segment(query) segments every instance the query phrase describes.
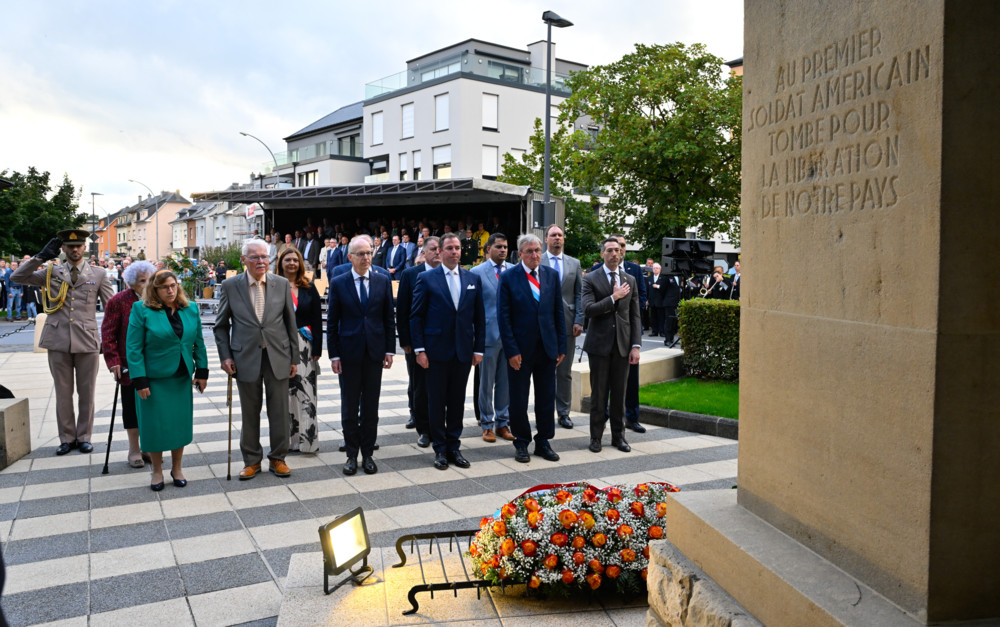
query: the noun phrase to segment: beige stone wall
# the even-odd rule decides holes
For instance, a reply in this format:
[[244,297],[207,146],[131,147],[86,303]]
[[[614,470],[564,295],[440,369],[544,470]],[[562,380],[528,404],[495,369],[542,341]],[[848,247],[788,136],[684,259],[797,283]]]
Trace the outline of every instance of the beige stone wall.
[[942,616],[982,604],[997,587],[997,577],[957,576],[961,560],[978,562],[969,532],[996,555],[1000,545],[986,518],[995,521],[998,505],[981,477],[997,478],[999,461],[981,442],[997,442],[998,291],[973,278],[983,265],[996,275],[996,237],[982,234],[996,227],[996,196],[996,133],[987,113],[998,100],[991,59],[998,10],[989,3],[952,1],[852,3],[812,1],[746,3],[742,225],[744,270],[754,277],[742,294],[741,349],[749,358],[741,359],[740,503],[862,579],[906,609],[926,618],[935,616],[934,587],[938,584]]

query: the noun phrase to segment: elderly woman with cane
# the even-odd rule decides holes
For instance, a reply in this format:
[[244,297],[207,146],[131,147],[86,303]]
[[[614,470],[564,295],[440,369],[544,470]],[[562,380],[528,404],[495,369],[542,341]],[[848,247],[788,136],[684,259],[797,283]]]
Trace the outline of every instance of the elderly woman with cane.
[[193,408],[192,383],[202,393],[207,383],[207,355],[202,333],[202,325],[197,307],[190,304],[175,274],[166,269],[155,272],[146,287],[143,300],[134,304],[131,313],[126,343],[127,362],[136,391],[137,414],[141,449],[150,453],[153,469],[150,488],[154,491],[161,491],[165,485],[162,469],[162,452],[170,450],[172,459],[171,476],[174,487],[184,487],[187,483],[182,470],[183,447],[193,441]]
[[145,261],[137,261],[126,268],[122,278],[127,287],[109,300],[101,327],[102,350],[106,364],[115,379],[120,385],[122,405],[122,423],[125,427],[129,442],[128,463],[133,468],[142,468],[150,459],[148,455],[140,451],[135,399],[135,387],[128,373],[126,351],[126,336],[133,304],[141,299],[148,280],[156,270],[152,263]]

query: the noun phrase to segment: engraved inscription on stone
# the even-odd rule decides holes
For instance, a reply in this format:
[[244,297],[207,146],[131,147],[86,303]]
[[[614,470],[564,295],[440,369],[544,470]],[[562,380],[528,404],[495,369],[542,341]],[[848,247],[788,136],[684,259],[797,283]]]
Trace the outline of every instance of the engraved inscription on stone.
[[844,36],[813,52],[780,63],[774,71],[774,89],[764,102],[748,99],[744,113],[744,129],[749,139],[765,144],[767,158],[755,175],[761,190],[757,210],[761,218],[788,218],[893,209],[903,194],[899,174],[901,150],[908,149],[898,130],[905,124],[894,109],[895,93],[927,82],[933,69],[929,44],[905,50],[888,50],[880,29],[875,26]]

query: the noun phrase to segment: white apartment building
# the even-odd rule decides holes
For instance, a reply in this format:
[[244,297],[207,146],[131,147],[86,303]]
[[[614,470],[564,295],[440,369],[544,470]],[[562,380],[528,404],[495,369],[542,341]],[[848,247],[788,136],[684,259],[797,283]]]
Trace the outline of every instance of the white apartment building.
[[[496,179],[505,154],[521,155],[527,150],[535,119],[545,114],[546,42],[541,40],[522,49],[472,39],[408,60],[406,70],[365,85],[365,100],[345,106],[285,138],[287,150],[276,155],[281,182],[297,187],[327,186],[417,180],[477,178]],[[552,112],[566,95],[565,78],[572,72],[586,69],[586,65],[556,58],[553,43]],[[264,172],[269,174],[274,169],[265,163]]]

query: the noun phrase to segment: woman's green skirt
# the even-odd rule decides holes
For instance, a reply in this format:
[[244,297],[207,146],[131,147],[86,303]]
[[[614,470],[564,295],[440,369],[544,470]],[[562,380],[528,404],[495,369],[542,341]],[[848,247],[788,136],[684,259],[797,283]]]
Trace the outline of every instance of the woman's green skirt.
[[136,395],[136,406],[141,450],[145,452],[158,452],[169,451],[183,447],[193,442],[193,390],[190,374],[185,373],[168,378],[149,378],[150,396],[145,400]]

